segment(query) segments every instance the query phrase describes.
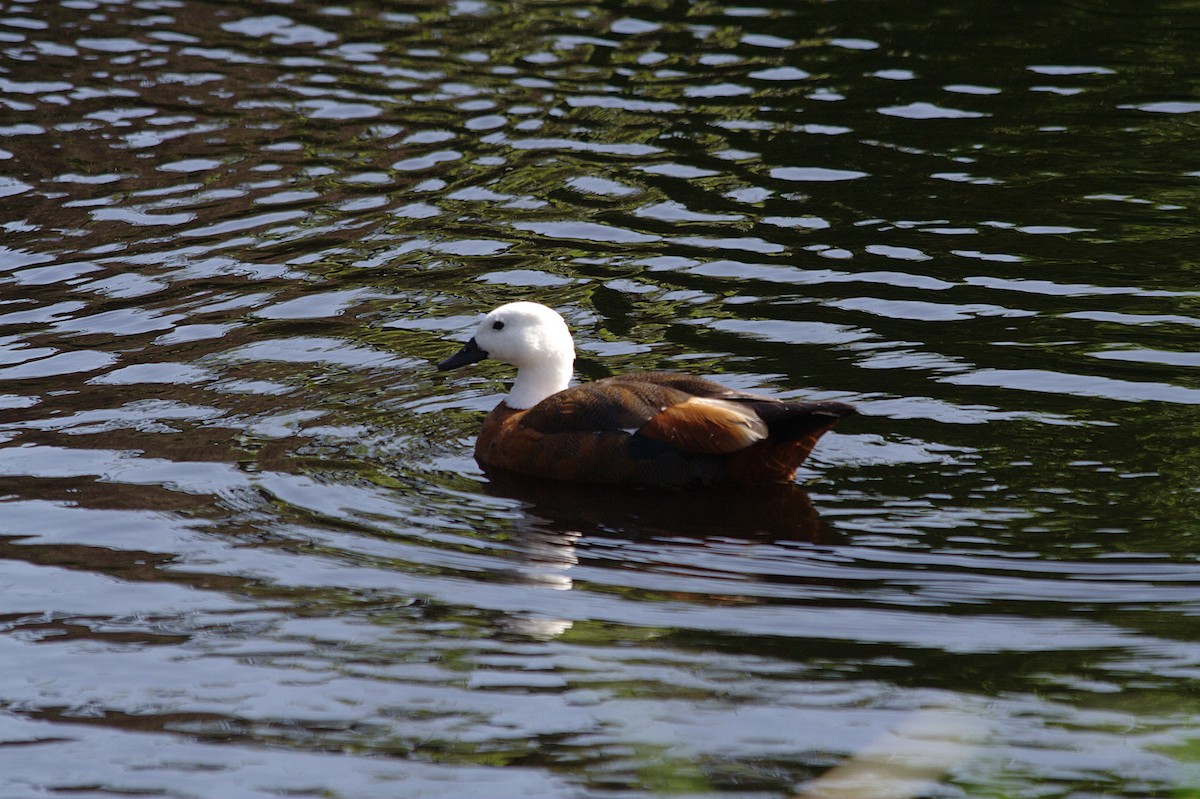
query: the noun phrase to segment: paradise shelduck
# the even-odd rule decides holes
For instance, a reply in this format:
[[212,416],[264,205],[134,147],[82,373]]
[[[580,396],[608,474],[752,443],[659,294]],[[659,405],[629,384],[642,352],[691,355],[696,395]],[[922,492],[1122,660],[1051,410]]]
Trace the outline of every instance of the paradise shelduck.
[[511,393],[488,415],[477,438],[475,456],[480,465],[553,480],[672,487],[790,482],[818,439],[840,419],[855,412],[853,406],[839,402],[791,402],[735,390],[696,376],[664,372],[645,372],[616,376],[568,388],[575,356],[573,339],[562,316],[544,305],[523,301],[504,305],[487,314],[473,336],[459,352],[437,364],[442,372],[491,357],[518,367]]

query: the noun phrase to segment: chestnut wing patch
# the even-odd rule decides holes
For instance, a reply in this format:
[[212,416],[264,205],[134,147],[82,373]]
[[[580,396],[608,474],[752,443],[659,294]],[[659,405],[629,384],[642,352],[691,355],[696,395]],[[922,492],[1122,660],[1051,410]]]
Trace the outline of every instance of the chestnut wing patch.
[[686,453],[717,455],[738,452],[767,437],[767,427],[750,406],[729,401],[702,397],[690,397],[683,401],[669,406],[653,416],[638,432],[645,437],[668,444]]

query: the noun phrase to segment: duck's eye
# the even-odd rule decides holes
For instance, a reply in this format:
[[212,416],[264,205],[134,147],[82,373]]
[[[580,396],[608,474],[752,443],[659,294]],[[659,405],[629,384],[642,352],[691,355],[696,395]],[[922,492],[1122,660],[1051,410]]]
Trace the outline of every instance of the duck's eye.
[[492,326],[492,330],[493,329],[498,331],[503,329],[505,325],[503,321],[495,321]]

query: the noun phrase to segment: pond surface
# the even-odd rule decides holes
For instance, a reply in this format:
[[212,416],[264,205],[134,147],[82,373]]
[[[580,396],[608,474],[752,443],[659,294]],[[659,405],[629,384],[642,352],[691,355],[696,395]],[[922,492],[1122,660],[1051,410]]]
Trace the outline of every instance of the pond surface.
[[[646,2],[141,2],[3,3],[0,16],[0,795],[205,797],[791,797],[888,740],[961,749],[914,788],[898,778],[851,796],[1140,797],[1197,785],[1200,658],[1200,382],[1197,211],[1200,206],[1200,3],[1081,0],[1072,3]],[[472,437],[512,373],[500,364],[440,375],[432,365],[455,350],[483,311],[521,297],[560,308],[576,332],[581,380],[646,368],[684,369],[790,398],[850,400],[863,412],[824,438],[792,491],[719,495],[592,491],[486,479],[471,457]]]

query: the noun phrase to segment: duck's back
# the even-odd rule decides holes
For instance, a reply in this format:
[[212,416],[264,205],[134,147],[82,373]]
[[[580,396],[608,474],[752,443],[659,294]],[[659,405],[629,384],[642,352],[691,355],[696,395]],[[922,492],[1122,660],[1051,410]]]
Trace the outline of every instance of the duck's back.
[[552,479],[585,482],[669,486],[789,482],[821,435],[854,408],[841,402],[792,403],[729,389],[717,383],[685,374],[644,372],[598,380],[558,392],[527,410],[512,409],[502,403],[487,417],[476,444],[476,457],[482,465]]

